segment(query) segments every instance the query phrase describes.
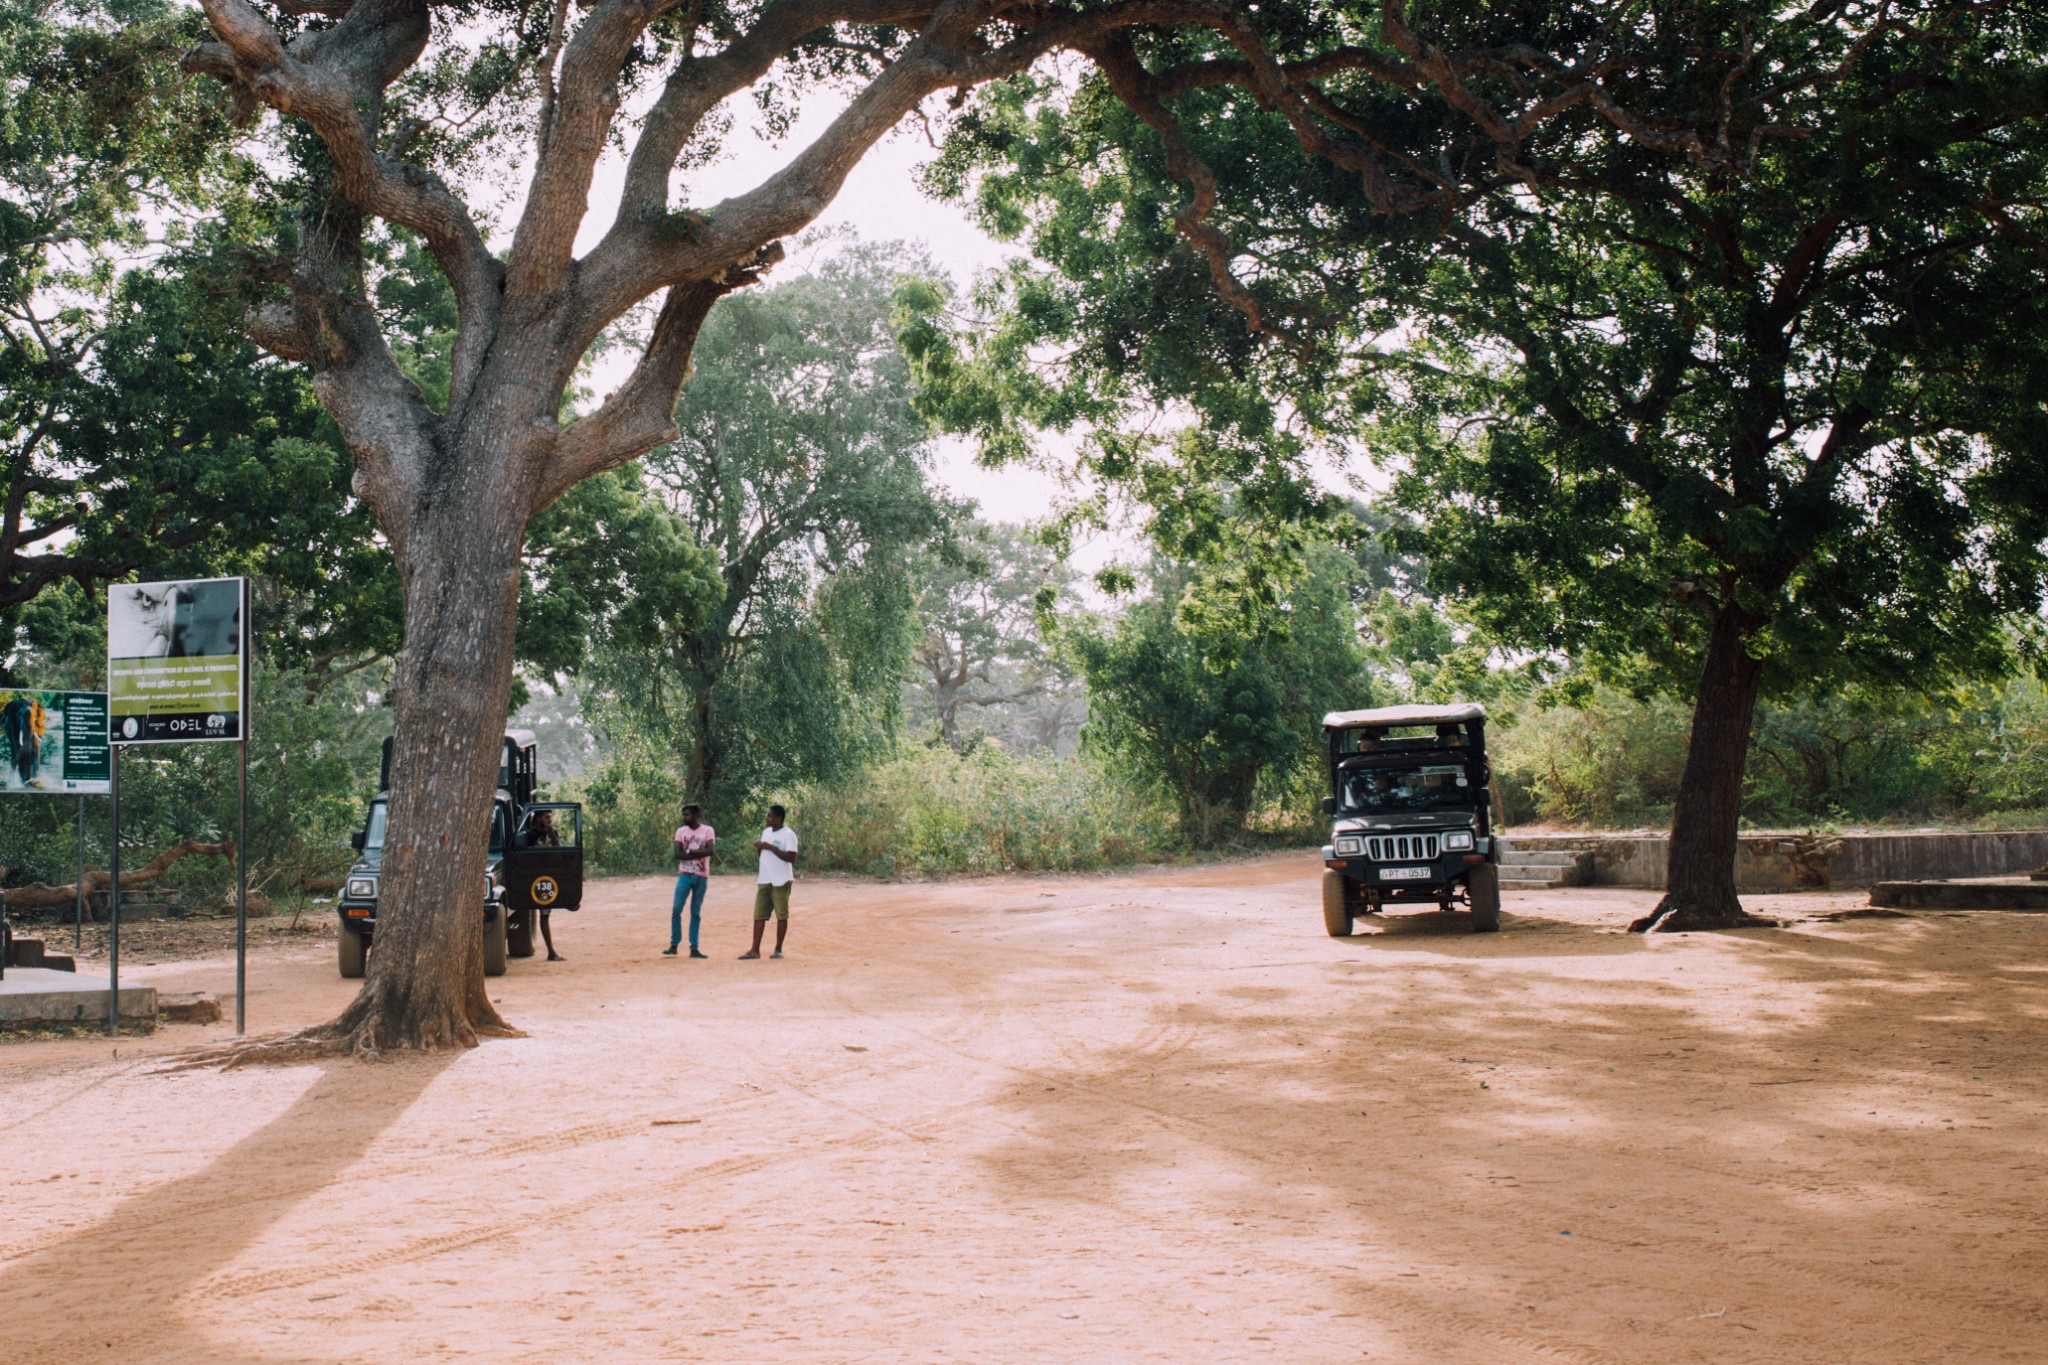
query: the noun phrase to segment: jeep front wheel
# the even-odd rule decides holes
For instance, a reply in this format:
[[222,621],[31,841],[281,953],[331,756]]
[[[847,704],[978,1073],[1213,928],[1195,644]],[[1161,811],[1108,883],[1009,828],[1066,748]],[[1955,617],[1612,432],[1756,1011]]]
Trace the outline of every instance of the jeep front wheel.
[[1490,863],[1483,863],[1474,867],[1468,878],[1467,889],[1470,902],[1475,933],[1497,932],[1500,928],[1501,900],[1498,868]]
[[1348,878],[1336,871],[1325,869],[1322,883],[1322,903],[1326,929],[1330,937],[1346,937],[1353,933],[1353,911],[1347,889]]
[[339,975],[345,979],[359,979],[365,976],[366,958],[366,944],[364,936],[344,926],[338,932],[337,960]]

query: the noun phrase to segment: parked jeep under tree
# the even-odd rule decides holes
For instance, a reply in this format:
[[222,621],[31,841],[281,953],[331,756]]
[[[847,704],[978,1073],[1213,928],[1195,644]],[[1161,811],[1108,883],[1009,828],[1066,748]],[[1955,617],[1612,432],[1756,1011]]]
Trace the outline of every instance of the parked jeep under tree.
[[1324,812],[1334,817],[1331,843],[1325,847],[1322,897],[1326,929],[1332,937],[1350,935],[1357,916],[1378,913],[1392,905],[1427,901],[1446,911],[1461,902],[1470,908],[1474,932],[1495,932],[1500,926],[1499,847],[1491,829],[1491,776],[1484,745],[1485,709],[1476,703],[1442,706],[1405,706],[1327,714],[1322,722],[1328,742],[1331,795],[1324,800]]
[[[493,802],[485,875],[483,955],[485,976],[503,976],[509,959],[533,956],[536,918],[541,911],[578,909],[583,880],[580,805],[539,800],[536,741],[531,731],[507,731],[497,790]],[[349,871],[339,903],[338,967],[342,978],[362,978],[374,939],[379,881],[387,815],[392,740],[384,740],[379,792],[367,808],[365,825],[350,838],[359,858]]]

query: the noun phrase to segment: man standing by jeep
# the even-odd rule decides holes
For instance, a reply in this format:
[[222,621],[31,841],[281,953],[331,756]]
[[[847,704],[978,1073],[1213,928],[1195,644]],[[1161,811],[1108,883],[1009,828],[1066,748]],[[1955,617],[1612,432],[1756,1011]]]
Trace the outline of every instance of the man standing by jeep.
[[759,855],[752,948],[741,956],[741,960],[759,959],[766,922],[772,913],[777,922],[775,946],[771,957],[781,959],[787,930],[790,893],[798,847],[797,836],[785,824],[785,808],[777,804],[768,807],[766,827],[753,846]]
[[686,900],[689,904],[689,956],[694,959],[706,958],[699,946],[702,903],[708,886],[709,861],[714,846],[715,830],[700,820],[701,808],[692,802],[683,808],[681,824],[674,833],[674,845],[678,874],[672,907],[671,942],[663,955],[676,955],[682,938],[681,917]]

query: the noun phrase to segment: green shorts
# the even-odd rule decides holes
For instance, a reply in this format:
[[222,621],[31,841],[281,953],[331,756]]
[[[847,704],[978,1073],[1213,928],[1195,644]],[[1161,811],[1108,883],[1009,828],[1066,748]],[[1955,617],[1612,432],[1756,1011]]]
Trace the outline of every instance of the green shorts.
[[754,907],[754,921],[763,923],[772,916],[782,920],[788,920],[791,884],[785,883],[780,885],[757,884],[757,892]]

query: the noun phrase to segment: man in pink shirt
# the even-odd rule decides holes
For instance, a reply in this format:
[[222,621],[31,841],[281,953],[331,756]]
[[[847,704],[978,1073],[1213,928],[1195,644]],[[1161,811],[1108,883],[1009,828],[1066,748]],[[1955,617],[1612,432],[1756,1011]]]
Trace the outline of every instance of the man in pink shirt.
[[675,830],[674,845],[678,875],[672,908],[671,942],[663,955],[676,955],[682,939],[681,918],[686,898],[689,902],[689,957],[699,959],[707,957],[698,949],[702,904],[708,885],[709,861],[713,850],[715,833],[712,827],[700,822],[700,807],[692,802],[682,809],[683,824]]

